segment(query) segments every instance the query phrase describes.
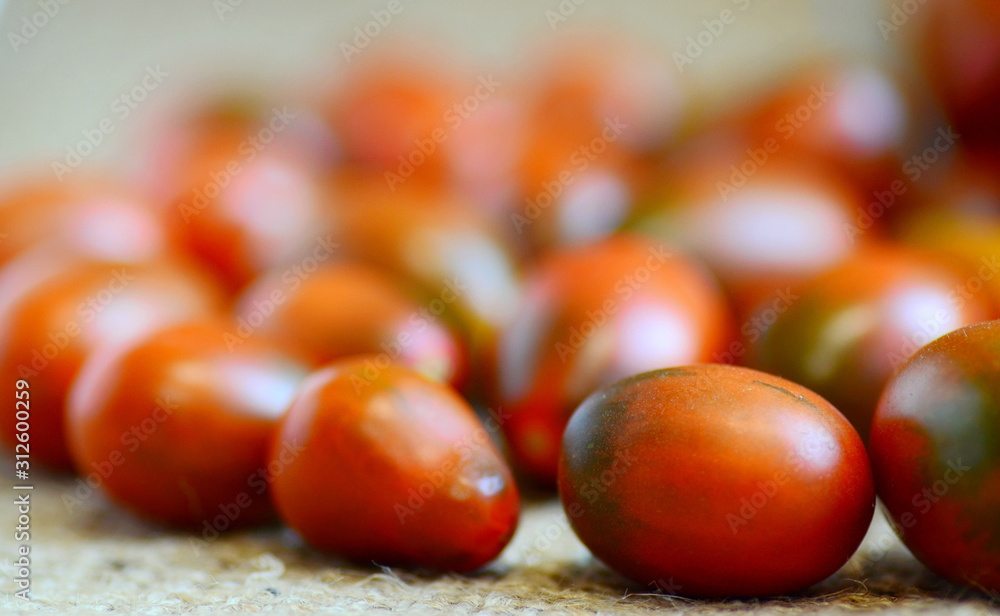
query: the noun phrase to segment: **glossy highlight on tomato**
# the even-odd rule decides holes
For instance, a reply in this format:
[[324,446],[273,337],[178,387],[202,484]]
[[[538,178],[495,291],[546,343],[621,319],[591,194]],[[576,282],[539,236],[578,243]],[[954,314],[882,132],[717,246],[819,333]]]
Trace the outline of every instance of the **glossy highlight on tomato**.
[[616,571],[646,586],[669,584],[672,592],[693,597],[776,596],[808,587],[836,572],[852,555],[866,533],[874,512],[875,496],[870,464],[860,437],[842,415],[815,393],[785,380],[745,368],[708,364],[662,369],[630,377],[594,393],[576,410],[565,432],[559,472],[560,498],[575,532],[594,555]]
[[1000,444],[1000,320],[968,326],[940,338],[923,347],[895,374],[883,393],[873,423],[870,448],[878,493],[891,517],[893,527],[913,554],[932,570],[952,582],[994,594],[1000,589]]
[[[172,262],[156,261],[138,265],[89,261],[49,251],[32,251],[7,264],[0,274],[0,377],[8,382],[24,379],[30,383],[32,394],[31,459],[56,469],[69,470],[71,463],[64,433],[64,409],[67,392],[85,359],[100,346],[122,342],[155,329],[184,320],[210,315],[221,309],[221,296],[202,273]],[[12,418],[0,423],[0,439],[11,446],[14,441],[14,422]]]
[[360,264],[342,262],[325,265],[308,275],[298,276],[285,270],[260,278],[243,294],[236,308],[239,325],[249,334],[259,331],[307,350],[324,363],[354,355],[376,354],[380,363],[398,362],[434,380],[461,386],[467,373],[466,352],[462,343],[441,316],[437,316],[405,292],[401,283],[381,270]]
[[562,432],[573,410],[593,390],[631,374],[664,366],[710,361],[729,344],[731,320],[728,307],[715,282],[698,264],[664,246],[634,236],[619,236],[547,256],[530,275],[521,311],[502,337],[498,352],[498,405],[511,415],[503,426],[515,463],[533,478],[551,486],[555,481]]
[[301,452],[285,461],[273,484],[274,501],[282,519],[313,547],[361,563],[418,567],[459,572],[477,569],[496,558],[514,533],[519,513],[519,497],[511,473],[472,409],[452,390],[395,364],[373,375],[368,374],[364,356],[329,365],[309,376],[283,419],[272,448],[272,459],[281,462],[280,451],[291,449]]
[[114,501],[145,517],[164,524],[198,530],[207,539],[224,530],[259,523],[274,517],[267,492],[271,474],[267,464],[268,449],[278,422],[310,368],[308,363],[279,345],[252,339],[232,349],[224,337],[233,327],[227,320],[201,320],[172,326],[124,344],[98,350],[81,370],[68,399],[68,433],[75,467],[81,476],[99,475],[99,483]]

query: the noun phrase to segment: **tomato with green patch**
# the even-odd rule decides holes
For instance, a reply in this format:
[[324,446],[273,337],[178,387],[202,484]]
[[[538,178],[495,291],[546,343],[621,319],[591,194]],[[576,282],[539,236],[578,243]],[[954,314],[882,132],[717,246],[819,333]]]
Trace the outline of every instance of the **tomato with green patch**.
[[926,345],[903,366],[886,388],[875,416],[871,437],[871,453],[878,492],[893,521],[893,526],[909,549],[933,571],[952,582],[994,593],[1000,590],[1000,406],[1000,321],[992,321],[963,328]]
[[749,369],[725,365],[707,364],[657,370],[628,378],[593,394],[576,410],[565,432],[559,475],[560,495],[570,522],[583,543],[610,568],[642,584],[694,597],[770,596],[788,593],[813,585],[834,573],[851,557],[865,535],[874,512],[875,494],[869,461],[859,435],[838,411],[816,394],[791,382]]

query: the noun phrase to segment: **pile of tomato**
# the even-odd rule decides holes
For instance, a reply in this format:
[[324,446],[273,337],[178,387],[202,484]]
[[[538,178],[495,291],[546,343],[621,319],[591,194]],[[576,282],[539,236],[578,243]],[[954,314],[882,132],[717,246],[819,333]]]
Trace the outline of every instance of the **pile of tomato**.
[[[56,471],[77,473],[127,511],[208,539],[232,529],[283,521],[312,547],[355,562],[462,572],[493,562],[514,535],[520,511],[518,484],[559,490],[568,520],[597,559],[640,584],[706,597],[780,595],[811,586],[837,571],[858,549],[881,499],[899,536],[922,562],[949,581],[992,592],[1000,589],[1000,325],[1000,225],[1000,11],[990,0],[928,1],[910,42],[919,77],[861,64],[810,64],[770,89],[743,93],[739,103],[710,111],[668,58],[622,41],[577,41],[539,50],[530,66],[502,71],[459,70],[450,59],[369,49],[325,97],[305,102],[232,96],[180,112],[130,147],[130,163],[111,175],[79,169],[56,181],[44,166],[5,178],[0,203],[0,383],[31,387],[30,456]],[[17,440],[13,413],[0,423],[0,438],[12,449]]]

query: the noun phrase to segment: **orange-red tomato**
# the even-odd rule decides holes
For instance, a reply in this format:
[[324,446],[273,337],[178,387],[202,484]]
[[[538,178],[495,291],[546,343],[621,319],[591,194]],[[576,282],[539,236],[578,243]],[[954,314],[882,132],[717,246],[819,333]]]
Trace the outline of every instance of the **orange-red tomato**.
[[[508,323],[517,309],[520,293],[520,281],[510,248],[479,214],[453,195],[421,184],[407,183],[390,190],[383,181],[376,182],[354,181],[335,189],[342,207],[336,209],[339,248],[346,255],[387,270],[421,290],[421,303],[436,316],[442,316],[454,324],[468,344],[474,369],[490,354],[498,330]],[[476,373],[474,381],[482,379]]]
[[919,54],[935,93],[943,104],[955,129],[962,137],[962,142],[975,147],[984,147],[995,152],[1000,150],[1000,116],[996,113],[1000,105],[1000,6],[991,0],[930,0],[919,16],[924,22]]
[[460,386],[467,372],[466,354],[462,344],[444,321],[404,292],[398,282],[380,270],[359,264],[335,263],[310,271],[273,273],[257,281],[244,293],[237,306],[237,316],[242,333],[249,335],[256,331],[287,341],[309,351],[323,363],[353,355],[373,354],[379,366],[392,361],[407,366],[429,378]]
[[475,570],[496,558],[513,535],[519,514],[519,496],[509,469],[471,408],[451,389],[394,364],[371,375],[363,357],[332,364],[308,377],[282,422],[272,450],[272,465],[282,465],[273,482],[274,502],[281,517],[313,547],[360,562],[459,571]]
[[322,262],[332,257],[336,248],[329,225],[321,187],[311,172],[293,159],[262,152],[224,149],[198,159],[196,178],[179,192],[168,210],[171,227],[179,242],[213,270],[232,292],[239,289],[261,272],[277,266],[289,266],[310,260]]
[[272,474],[267,465],[268,449],[279,419],[310,367],[280,346],[252,339],[233,349],[225,339],[232,326],[225,320],[202,320],[169,327],[120,345],[100,349],[83,366],[69,396],[66,427],[76,470],[100,485],[117,503],[151,520],[199,530],[206,540],[227,529],[257,523],[272,517],[267,488]]
[[894,371],[916,350],[933,339],[960,327],[996,317],[997,307],[981,286],[970,286],[976,278],[931,256],[892,246],[881,246],[862,251],[841,265],[794,290],[783,312],[772,314],[770,323],[758,321],[744,332],[750,339],[749,365],[805,385],[830,400],[848,418],[866,439],[881,391]]
[[638,582],[679,594],[703,598],[785,594],[815,584],[837,571],[860,545],[874,513],[875,497],[871,468],[862,441],[844,417],[818,395],[793,383],[748,369],[722,365],[700,365],[664,369],[627,378],[590,396],[572,416],[564,436],[558,483],[563,504],[574,530],[595,556],[617,571]]
[[595,389],[631,374],[654,368],[712,360],[730,341],[730,317],[727,305],[714,281],[695,263],[663,246],[631,236],[616,236],[597,243],[548,255],[530,276],[525,301],[517,318],[504,334],[498,349],[498,402],[510,417],[503,425],[515,462],[533,477],[547,484],[554,484],[562,432],[574,408]]
[[60,182],[50,178],[35,177],[8,184],[0,193],[0,264],[14,258],[18,253],[44,243],[89,258],[127,262],[140,262],[162,256],[171,250],[171,244],[159,212],[130,191],[108,180],[86,177],[72,177]]
[[967,585],[992,594],[1000,591],[1000,476],[1000,320],[965,327],[933,341],[912,357],[889,382],[882,396],[873,423],[870,448],[878,493],[892,518],[893,526],[910,550],[927,566],[953,583]]
[[[64,405],[67,392],[85,358],[99,346],[120,342],[167,324],[219,311],[221,302],[217,290],[199,272],[164,261],[137,265],[87,261],[43,251],[33,251],[6,265],[0,274],[0,379],[9,383],[25,378],[31,385],[31,458],[56,469],[69,469],[71,464],[64,434]],[[0,439],[9,445],[15,441],[15,423],[11,419],[0,423]]]

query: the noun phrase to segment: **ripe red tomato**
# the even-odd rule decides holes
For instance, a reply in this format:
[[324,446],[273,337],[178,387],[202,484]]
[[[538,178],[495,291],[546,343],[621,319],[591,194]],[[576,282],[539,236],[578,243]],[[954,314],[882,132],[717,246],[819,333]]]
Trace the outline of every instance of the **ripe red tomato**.
[[278,421],[310,367],[280,346],[250,339],[233,349],[225,340],[233,325],[223,320],[206,320],[172,326],[120,345],[97,351],[81,370],[68,398],[68,435],[76,468],[81,475],[91,475],[117,503],[147,518],[166,524],[197,529],[208,539],[229,528],[257,523],[273,515],[266,490],[271,476],[267,466],[267,451]]
[[519,513],[519,496],[509,469],[471,408],[450,389],[394,364],[370,375],[364,358],[353,358],[329,366],[309,376],[283,420],[271,451],[272,465],[282,465],[273,482],[274,501],[282,519],[314,547],[358,562],[422,567],[463,572],[476,569],[495,559],[514,533]]
[[379,270],[359,264],[335,263],[310,271],[273,273],[255,282],[243,295],[236,309],[240,325],[249,334],[259,331],[307,350],[324,362],[360,354],[375,354],[379,365],[392,361],[407,366],[429,378],[457,386],[462,383],[467,371],[466,354],[461,342],[440,316],[436,316],[405,293],[396,280]]
[[852,187],[827,168],[799,160],[762,158],[760,164],[738,147],[744,142],[712,137],[691,146],[690,156],[668,166],[677,179],[664,186],[648,211],[639,216],[631,228],[696,254],[707,262],[736,301],[741,313],[746,313],[754,303],[776,290],[808,279],[846,259],[869,235],[856,222],[861,203]]
[[1000,320],[965,327],[933,341],[913,356],[887,384],[873,422],[870,448],[878,493],[892,518],[893,527],[913,554],[938,574],[952,582],[995,594],[1000,586],[1000,445]]
[[224,149],[197,159],[195,178],[177,194],[168,211],[171,228],[179,243],[211,268],[231,291],[236,291],[262,272],[278,266],[291,266],[297,263],[330,260],[335,253],[336,244],[331,234],[321,187],[309,170],[291,159],[260,152]]
[[866,439],[879,396],[890,375],[917,349],[937,337],[960,327],[996,317],[998,308],[980,286],[969,286],[975,277],[964,277],[963,271],[932,257],[891,246],[881,246],[862,251],[846,262],[797,289],[784,312],[773,315],[773,325],[745,331],[750,340],[749,365],[805,385],[831,401],[853,424]]
[[72,177],[60,182],[50,178],[36,177],[8,184],[0,196],[0,264],[7,262],[21,252],[42,243],[89,258],[125,262],[140,262],[161,257],[172,249],[161,215],[149,204],[132,192],[108,180],[88,177]]
[[729,597],[784,594],[813,585],[837,571],[860,545],[874,513],[875,495],[870,465],[860,438],[843,416],[812,391],[776,377],[743,368],[720,365],[702,365],[664,369],[631,377],[593,394],[575,411],[564,434],[559,476],[561,500],[575,532],[595,556],[617,571],[641,583],[695,597]]
[[924,24],[919,53],[932,87],[944,106],[956,130],[962,137],[962,141],[974,147],[984,147],[995,152],[1000,150],[1000,117],[996,112],[1000,105],[1000,6],[991,0],[931,0],[921,14]]
[[[163,261],[137,265],[85,261],[44,251],[27,253],[5,266],[0,275],[0,379],[9,383],[25,378],[31,385],[31,458],[56,469],[69,469],[71,464],[64,434],[64,403],[70,384],[87,356],[100,346],[119,342],[174,322],[213,313],[221,307],[218,291],[199,273],[179,265]],[[10,418],[0,423],[0,439],[13,447],[16,423]]]
[[524,304],[517,318],[504,334],[498,349],[498,402],[511,416],[503,426],[515,462],[542,483],[554,484],[562,432],[574,408],[597,387],[607,385],[630,374],[659,367],[709,361],[730,342],[730,316],[725,301],[713,280],[698,265],[663,246],[631,236],[616,236],[600,242],[548,255],[530,276]]

